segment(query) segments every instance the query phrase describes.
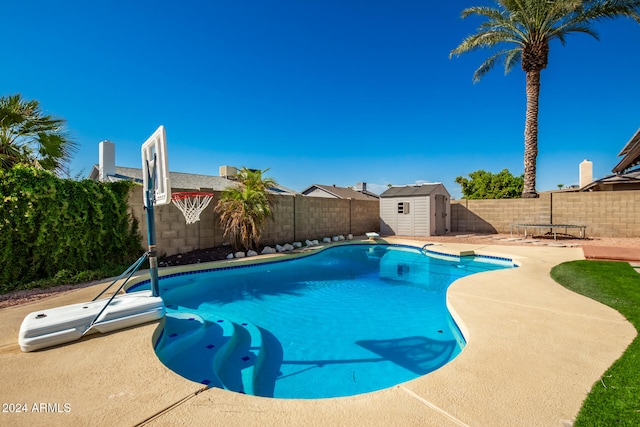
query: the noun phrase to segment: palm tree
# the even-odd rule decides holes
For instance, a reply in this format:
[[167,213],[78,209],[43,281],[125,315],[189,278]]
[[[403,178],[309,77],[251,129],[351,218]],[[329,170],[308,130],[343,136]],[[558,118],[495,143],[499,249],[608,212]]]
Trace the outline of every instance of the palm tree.
[[540,73],[547,65],[550,41],[556,39],[564,45],[568,34],[575,33],[585,33],[598,39],[598,35],[592,27],[593,22],[618,17],[631,17],[640,23],[640,0],[496,0],[497,7],[470,7],[462,11],[462,18],[477,15],[486,19],[479,27],[476,33],[465,38],[459,46],[450,52],[450,57],[459,55],[482,48],[491,48],[501,45],[508,45],[484,61],[473,75],[474,84],[498,63],[503,63],[507,74],[519,62],[526,75],[526,93],[527,101],[524,138],[524,184],[522,197],[537,197],[536,188],[536,161],[538,150],[538,102],[540,90]]
[[63,173],[66,165],[77,148],[76,143],[68,139],[63,130],[65,121],[44,114],[40,109],[39,102],[35,100],[28,101],[23,99],[20,94],[0,97],[0,168],[8,169],[19,163],[32,165],[47,170]]
[[273,178],[264,178],[262,174],[269,170],[251,170],[244,167],[238,172],[239,187],[227,187],[223,192],[215,208],[220,215],[220,222],[224,231],[224,237],[229,238],[235,251],[241,248],[248,250],[257,248],[266,220],[273,217],[273,208],[277,202],[273,193],[269,189],[278,185]]

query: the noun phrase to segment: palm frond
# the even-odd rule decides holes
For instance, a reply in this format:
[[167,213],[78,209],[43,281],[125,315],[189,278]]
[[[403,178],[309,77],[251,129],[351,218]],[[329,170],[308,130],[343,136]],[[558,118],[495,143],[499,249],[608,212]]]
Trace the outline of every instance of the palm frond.
[[[508,49],[502,50],[494,54],[485,60],[480,66],[474,73],[473,78],[473,82],[476,83],[486,74],[497,64],[502,63],[508,64],[510,62],[505,59],[506,58],[513,60],[513,55],[517,55],[517,53],[511,53],[515,50],[517,52],[522,50],[519,47],[514,49]],[[507,74],[510,69],[505,68],[505,72]],[[512,65],[508,65],[511,67]]]
[[619,17],[626,17],[631,18],[640,23],[640,0],[602,0],[600,1],[596,1],[584,2],[588,4],[580,15],[584,21],[597,21]]
[[77,149],[77,144],[68,137],[64,131],[65,121],[42,113],[38,100],[24,100],[20,94],[15,94],[0,98],[0,145],[5,156],[13,156],[13,160],[9,161],[5,158],[1,164],[4,167],[9,164],[26,163],[49,170],[63,172],[65,166]]
[[511,31],[501,30],[485,30],[469,36],[462,41],[460,45],[450,52],[450,57],[456,56],[483,48],[491,48],[501,43],[518,43],[517,39]]
[[[486,18],[479,26],[476,33],[468,36],[454,49],[450,52],[450,57],[456,56],[483,48],[492,49],[501,44],[515,44],[530,53],[539,51],[541,55],[546,55],[547,49],[539,48],[548,44],[550,40],[557,38],[564,45],[567,35],[573,33],[583,33],[598,39],[598,35],[592,26],[592,22],[619,17],[630,17],[640,22],[640,0],[496,0],[498,7],[469,7],[462,11],[463,19],[473,15]],[[491,56],[475,71],[473,81],[476,82],[502,58],[505,50]],[[514,53],[504,57],[505,74],[518,62],[522,60],[522,55]],[[537,66],[546,67],[546,57],[526,62]]]
[[499,21],[505,19],[505,13],[498,8],[482,6],[477,6],[473,7],[469,7],[465,9],[461,13],[461,18],[464,19],[468,18],[469,16],[476,15],[485,17],[494,20]]
[[514,66],[521,62],[522,54],[522,49],[511,49],[505,54],[504,59],[505,74],[508,74],[512,70]]
[[599,40],[599,36],[595,29],[584,23],[579,22],[571,23],[573,22],[568,22],[559,26],[549,33],[549,38],[552,39],[557,38],[564,46],[566,43],[566,35],[573,33],[581,33],[589,35],[593,37],[594,39]]

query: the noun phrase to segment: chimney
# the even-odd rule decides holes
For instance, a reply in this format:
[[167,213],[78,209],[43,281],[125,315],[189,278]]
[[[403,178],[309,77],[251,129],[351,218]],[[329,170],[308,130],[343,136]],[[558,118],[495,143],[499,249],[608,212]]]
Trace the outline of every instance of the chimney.
[[236,167],[225,165],[219,167],[219,174],[221,177],[233,180],[237,179],[237,176],[238,172]]
[[106,140],[99,143],[99,181],[104,182],[108,181],[108,175],[115,175],[115,144],[112,142]]
[[592,162],[586,159],[580,163],[579,176],[579,187],[582,188],[589,184],[593,181],[593,175],[592,168],[593,170]]
[[356,184],[356,191],[363,192],[367,191],[367,186],[366,182],[360,182]]

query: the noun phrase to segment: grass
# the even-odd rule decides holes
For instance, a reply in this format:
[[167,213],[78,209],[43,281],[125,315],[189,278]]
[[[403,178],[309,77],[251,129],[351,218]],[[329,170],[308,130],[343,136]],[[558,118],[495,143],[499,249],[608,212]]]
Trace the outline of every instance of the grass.
[[[640,338],[636,337],[621,357],[602,375],[601,379],[594,384],[577,417],[574,426],[640,426]],[[636,330],[640,330],[640,275],[628,263],[601,261],[574,261],[561,264],[551,270],[551,277],[564,287],[614,308],[624,316],[633,324]]]

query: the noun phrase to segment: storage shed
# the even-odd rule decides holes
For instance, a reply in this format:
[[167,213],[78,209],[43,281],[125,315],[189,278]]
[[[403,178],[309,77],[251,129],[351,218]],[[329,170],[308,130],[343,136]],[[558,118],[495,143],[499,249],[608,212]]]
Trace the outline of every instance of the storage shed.
[[450,228],[450,195],[444,186],[440,183],[425,184],[391,187],[380,195],[380,233],[386,235],[423,236],[444,235]]

